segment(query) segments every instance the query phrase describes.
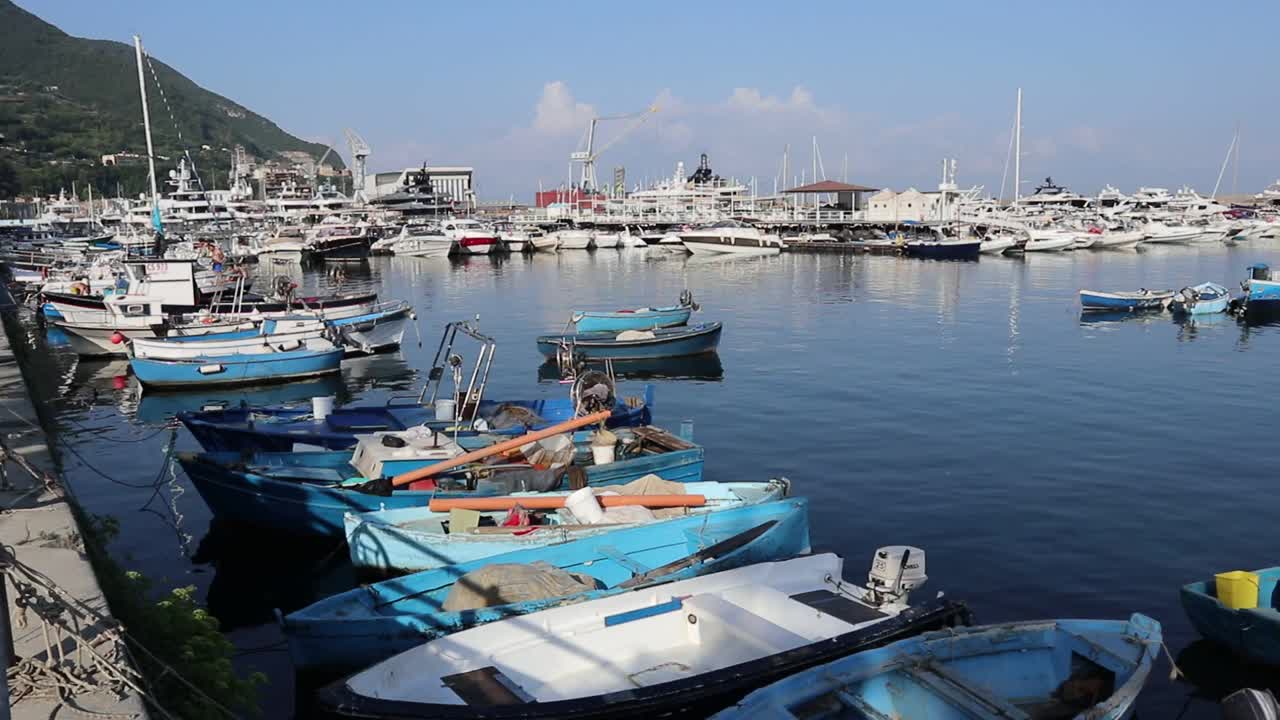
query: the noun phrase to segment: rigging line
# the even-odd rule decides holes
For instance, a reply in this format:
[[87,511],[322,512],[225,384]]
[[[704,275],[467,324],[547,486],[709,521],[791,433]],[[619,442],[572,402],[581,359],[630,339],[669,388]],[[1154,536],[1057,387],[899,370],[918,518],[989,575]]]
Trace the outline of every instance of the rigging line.
[[204,186],[194,159],[191,155],[183,137],[182,132],[170,105],[163,87],[160,83],[149,53],[144,55],[159,95],[171,120],[178,138],[179,144],[187,160],[191,165],[193,173],[202,193],[208,192]]

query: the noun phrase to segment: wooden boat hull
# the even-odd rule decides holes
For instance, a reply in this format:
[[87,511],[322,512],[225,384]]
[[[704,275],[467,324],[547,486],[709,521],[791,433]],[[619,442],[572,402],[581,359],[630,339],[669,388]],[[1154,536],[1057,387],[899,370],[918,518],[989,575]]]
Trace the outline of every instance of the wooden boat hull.
[[[824,711],[823,717],[868,717],[907,720],[975,720],[1042,717],[1118,720],[1129,717],[1162,647],[1160,623],[1137,613],[1127,621],[1066,620],[1013,623],[929,633],[811,669],[751,693],[742,702],[715,715],[713,720],[746,720],[751,717],[790,720],[814,717],[810,712],[816,705]],[[1106,697],[1092,704],[1086,698],[1073,702],[1074,689],[1099,686],[1110,688]]]
[[144,387],[175,389],[198,387],[277,383],[337,373],[344,353],[342,348],[335,348],[322,351],[302,350],[254,355],[243,355],[220,357],[201,357],[173,360],[154,360],[143,358],[132,358],[129,363],[133,373]]
[[[795,498],[627,529],[544,548],[524,550],[392,579],[336,595],[284,617],[281,621],[295,669],[311,674],[338,675],[368,666],[429,640],[471,627],[564,604],[607,597],[655,582],[671,582],[758,562],[776,561],[810,551],[806,499]],[[588,574],[600,583],[601,588],[572,595],[495,606],[462,612],[444,611],[444,599],[461,576],[485,565],[503,563],[526,564],[539,561],[570,572]],[[767,524],[767,529],[730,553],[682,567],[637,584],[638,573],[696,557],[702,550]]]
[[1214,579],[1190,583],[1182,587],[1180,593],[1181,604],[1192,625],[1201,636],[1254,662],[1280,667],[1280,623],[1274,597],[1280,574],[1280,566],[1255,571],[1259,577],[1258,608],[1232,609],[1227,607],[1216,597]]
[[[358,474],[349,466],[351,452],[259,453],[247,459],[240,453],[181,453],[178,460],[214,516],[237,523],[303,535],[342,537],[344,514],[394,509],[426,507],[432,497],[474,496],[478,493],[458,493],[439,490],[395,490],[389,495],[373,494],[336,486],[337,482]],[[702,479],[704,450],[697,448],[617,461],[608,465],[586,467],[586,484],[597,486],[625,484],[651,473],[675,482],[696,482]],[[429,459],[384,463],[384,474],[392,475],[430,465]]]
[[591,332],[619,332],[627,330],[646,330],[650,329],[682,326],[687,324],[691,316],[692,308],[688,306],[645,309],[623,312],[609,312],[575,311],[572,315],[573,324],[578,333]]
[[[334,450],[349,449],[356,444],[355,435],[384,431],[399,431],[424,423],[435,428],[451,427],[456,423],[435,420],[434,410],[416,403],[335,408],[325,420],[315,420],[309,407],[268,407],[232,408],[180,414],[179,419],[207,451],[242,451],[289,452],[299,443]],[[488,434],[513,435],[544,428],[573,416],[573,404],[568,398],[544,398],[532,400],[483,401],[479,408],[479,417],[487,417],[503,405],[515,405],[532,411],[546,422],[489,430]],[[650,424],[656,388],[651,384],[645,384],[643,394],[643,403],[635,407],[619,402],[605,424],[609,427],[631,427]],[[475,434],[469,430],[461,434]]]
[[536,346],[544,356],[555,357],[560,347],[567,345],[575,352],[587,358],[636,359],[646,359],[694,355],[716,351],[722,331],[722,323],[716,322],[680,328],[660,328],[654,331],[654,337],[634,340],[618,340],[614,333],[581,333],[538,337]]
[[1163,309],[1174,296],[1174,292],[1170,290],[1152,291],[1143,290],[1132,292],[1111,293],[1087,290],[1080,290],[1080,298],[1082,309],[1086,311],[1132,311],[1155,310]]
[[[624,692],[605,692],[566,699],[527,701],[473,697],[471,702],[419,702],[360,692],[356,689],[402,662],[416,662],[421,656],[418,648],[396,656],[354,676],[321,689],[316,698],[326,717],[363,718],[436,718],[443,720],[483,717],[489,720],[562,718],[568,720],[676,717],[702,718],[733,703],[758,686],[845,656],[877,647],[926,631],[968,623],[969,611],[963,604],[941,597],[867,624],[860,624],[845,632],[778,652],[769,638],[758,637],[759,649],[739,663],[701,673],[635,685]],[[527,622],[537,623],[552,614],[562,625],[570,614],[596,618],[595,623],[627,626],[632,622],[683,620],[687,615],[677,611],[686,599],[713,593],[717,586],[770,582],[773,573],[822,573],[838,582],[843,576],[839,559],[827,554],[776,562],[755,564],[640,591],[603,598],[586,605],[550,609],[528,617]],[[521,619],[509,619],[498,624],[464,631],[470,633],[503,634]],[[601,658],[600,673],[619,673]],[[656,658],[652,671],[662,677],[663,660]],[[549,672],[560,666],[558,660],[546,659]],[[658,605],[650,604],[673,595],[678,598]],[[618,649],[607,645],[599,652],[614,653]],[[695,613],[688,623],[701,624]],[[579,629],[591,632],[590,623]],[[449,637],[463,642],[460,634]]]
[[974,260],[980,257],[982,243],[979,239],[968,242],[908,242],[904,250],[908,256],[928,259],[943,260]]
[[[618,525],[576,526],[572,528],[544,527],[522,534],[468,534],[443,532],[434,522],[441,517],[422,508],[349,514],[343,518],[352,563],[357,567],[378,571],[415,572],[434,569],[448,565],[476,561],[509,552],[556,545],[573,540],[605,534],[626,526]],[[708,505],[692,509],[692,514],[701,515],[784,498],[789,493],[789,483],[779,480],[760,483],[730,483],[692,482],[684,484],[688,493],[706,495]]]

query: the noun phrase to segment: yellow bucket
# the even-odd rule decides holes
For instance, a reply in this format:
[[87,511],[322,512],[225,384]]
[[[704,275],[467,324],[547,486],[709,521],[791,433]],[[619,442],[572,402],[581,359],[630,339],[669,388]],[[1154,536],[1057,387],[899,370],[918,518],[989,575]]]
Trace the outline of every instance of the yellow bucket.
[[1221,603],[1229,609],[1235,609],[1256,608],[1258,603],[1259,589],[1259,578],[1256,573],[1245,571],[1231,571],[1215,574],[1216,594]]

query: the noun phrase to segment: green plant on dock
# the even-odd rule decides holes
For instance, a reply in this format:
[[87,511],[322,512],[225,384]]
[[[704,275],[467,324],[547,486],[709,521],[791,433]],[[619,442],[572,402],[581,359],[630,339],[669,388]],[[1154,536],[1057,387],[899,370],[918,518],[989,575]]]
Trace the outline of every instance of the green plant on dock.
[[[173,672],[199,689],[220,706],[241,713],[261,714],[257,701],[258,687],[268,681],[263,673],[253,673],[243,678],[236,673],[231,661],[235,648],[220,631],[218,621],[196,602],[194,586],[173,588],[166,597],[155,598],[151,581],[140,572],[124,570],[107,552],[107,547],[118,532],[118,522],[111,516],[90,516],[83,519],[86,552],[95,570],[112,613],[124,627],[135,651],[133,655],[157,703],[173,716],[193,720],[226,720],[227,714],[207,699],[196,694],[173,676]],[[137,646],[145,647],[148,652],[137,651]]]

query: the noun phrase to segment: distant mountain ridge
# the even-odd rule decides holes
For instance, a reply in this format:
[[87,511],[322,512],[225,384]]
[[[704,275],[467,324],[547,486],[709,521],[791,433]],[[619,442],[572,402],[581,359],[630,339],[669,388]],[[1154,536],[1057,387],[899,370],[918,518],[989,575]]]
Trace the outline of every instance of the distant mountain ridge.
[[[102,155],[123,151],[145,155],[134,48],[126,43],[73,37],[7,0],[0,0],[0,162],[15,165],[28,182],[41,183],[43,176],[59,176],[49,165],[86,164]],[[230,157],[221,149],[243,145],[250,154],[263,159],[279,158],[282,153],[303,153],[318,161],[328,146],[305,141],[288,133],[268,119],[231,100],[203,88],[159,60],[151,58],[155,79],[147,67],[149,101],[156,155],[179,156],[184,148],[194,153],[207,144],[215,154],[205,164],[219,166],[224,173]],[[182,135],[182,141],[154,87],[158,81]],[[89,181],[112,182],[107,172],[88,172]],[[344,163],[334,151],[324,161],[339,170]],[[64,170],[60,176],[85,176],[84,170]]]

